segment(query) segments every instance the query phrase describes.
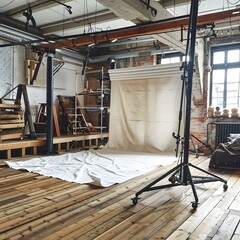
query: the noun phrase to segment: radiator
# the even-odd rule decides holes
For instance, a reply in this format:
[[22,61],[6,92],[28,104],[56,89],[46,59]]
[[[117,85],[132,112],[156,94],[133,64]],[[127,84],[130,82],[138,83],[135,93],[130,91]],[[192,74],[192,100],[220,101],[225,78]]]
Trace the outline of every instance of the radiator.
[[225,123],[219,122],[214,123],[216,124],[215,147],[217,147],[220,143],[224,143],[227,142],[228,139],[227,139],[230,135],[231,134],[236,134],[236,133],[240,134],[240,122],[238,123],[229,123],[223,122]]

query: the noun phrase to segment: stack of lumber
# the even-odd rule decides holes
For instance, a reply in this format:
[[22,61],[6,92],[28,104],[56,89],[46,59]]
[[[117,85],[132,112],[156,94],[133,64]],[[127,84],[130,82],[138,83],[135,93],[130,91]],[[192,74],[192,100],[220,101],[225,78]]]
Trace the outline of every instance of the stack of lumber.
[[5,140],[12,139],[23,138],[23,133],[25,124],[24,123],[24,113],[21,108],[21,104],[10,104],[0,103],[0,141]]

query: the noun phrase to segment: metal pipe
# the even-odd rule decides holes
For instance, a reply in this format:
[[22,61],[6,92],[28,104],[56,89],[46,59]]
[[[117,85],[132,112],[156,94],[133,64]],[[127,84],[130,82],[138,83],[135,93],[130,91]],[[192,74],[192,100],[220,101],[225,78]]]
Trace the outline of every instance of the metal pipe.
[[46,98],[47,108],[47,117],[46,134],[47,152],[48,155],[50,155],[54,153],[53,150],[53,54],[51,53],[49,53],[47,57],[47,85],[46,92],[47,100]]
[[133,51],[119,51],[111,54],[105,55],[103,55],[99,57],[91,58],[89,59],[89,63],[92,63],[105,62],[110,58],[116,59],[120,59],[132,57],[146,56],[149,55],[163,54],[176,52],[178,51],[172,50],[170,49],[165,47],[158,50],[154,48],[149,49],[145,50],[137,50],[137,49]]
[[[185,16],[176,17],[174,18],[161,20],[156,22],[146,23],[139,25],[122,29],[119,29],[94,33],[83,35],[74,39],[69,39],[62,41],[58,41],[54,43],[41,44],[35,47],[37,51],[38,50],[45,51],[49,49],[63,48],[70,47],[74,47],[92,44],[96,44],[109,41],[116,39],[123,39],[129,37],[133,37],[154,34],[164,32],[167,30],[173,30],[182,26],[188,26],[188,19],[189,15]],[[217,22],[222,21],[227,18],[235,19],[239,19],[240,15],[240,9],[229,10],[210,14],[203,15],[198,17],[198,24],[204,24],[212,22]]]
[[[198,2],[193,0],[192,0],[191,5],[191,13],[190,20],[191,18],[189,29],[190,35],[189,48],[187,47],[186,55],[185,57],[189,56],[189,63],[185,62],[185,67],[187,70],[187,77],[185,81],[186,87],[186,101],[185,118],[184,139],[184,157],[183,162],[185,167],[189,162],[189,144],[190,132],[191,112],[192,90],[193,69],[194,63],[195,50],[196,32],[197,27],[198,7]],[[183,183],[187,185],[189,180],[188,178],[189,174],[185,170],[183,173]]]
[[95,46],[98,48],[110,47],[117,46],[127,44],[141,43],[144,42],[152,42],[156,39],[152,37],[145,37],[143,38],[139,37],[139,38],[124,40],[126,41],[119,41],[107,43],[99,44]]

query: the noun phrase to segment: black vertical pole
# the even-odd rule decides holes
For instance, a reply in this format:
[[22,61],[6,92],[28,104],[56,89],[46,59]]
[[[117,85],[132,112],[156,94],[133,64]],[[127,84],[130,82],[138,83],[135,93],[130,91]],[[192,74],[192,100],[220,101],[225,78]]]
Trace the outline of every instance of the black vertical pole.
[[[198,4],[198,0],[192,0],[191,3],[191,9],[190,22],[191,20],[189,27],[190,27],[189,31],[191,31],[190,34],[190,45],[188,55],[187,53],[185,57],[189,57],[189,60],[186,67],[187,68],[186,87],[186,107],[185,118],[184,139],[184,158],[183,162],[185,166],[188,164],[189,160],[189,146],[190,130],[191,112],[192,90],[193,69],[194,63],[195,50],[196,32],[197,26]],[[188,178],[188,173],[185,168],[184,170],[183,177],[183,183],[187,184]]]
[[[193,193],[195,200],[192,204],[192,208],[196,209],[198,205],[198,198],[195,186],[196,183],[200,183],[220,181],[224,183],[224,191],[226,191],[228,187],[227,185],[227,181],[215,175],[193,165],[189,161],[189,151],[190,129],[191,112],[192,90],[192,85],[193,71],[195,50],[196,32],[197,26],[198,4],[198,0],[191,0],[191,10],[189,22],[188,35],[187,47],[186,52],[186,58],[189,58],[188,62],[186,59],[184,66],[184,75],[183,77],[186,95],[185,120],[184,136],[183,149],[184,150],[183,161],[182,160],[182,151],[181,154],[181,163],[164,174],[155,180],[139,191],[135,193],[135,197],[131,199],[135,206],[140,198],[139,195],[144,192],[149,191],[190,184],[192,188]],[[202,177],[204,176],[192,177],[189,166],[194,167],[194,168],[212,176],[210,177]],[[166,184],[158,186],[153,186],[164,178],[171,174],[169,180],[172,184]],[[174,138],[176,133],[173,133]],[[181,118],[179,118],[180,123]]]
[[53,54],[49,53],[47,59],[47,81],[46,92],[47,100],[46,98],[47,106],[47,119],[46,134],[47,142],[46,140],[47,146],[47,154],[53,154]]
[[30,138],[33,139],[37,139],[37,135],[36,135],[32,119],[30,104],[28,96],[27,91],[26,85],[22,85],[22,91],[24,100],[25,108],[25,116],[28,123],[28,125],[30,133]]

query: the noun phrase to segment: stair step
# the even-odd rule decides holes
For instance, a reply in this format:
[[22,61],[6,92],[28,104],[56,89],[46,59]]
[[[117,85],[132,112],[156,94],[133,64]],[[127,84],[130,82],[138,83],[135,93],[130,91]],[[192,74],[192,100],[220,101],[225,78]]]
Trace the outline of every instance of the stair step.
[[4,100],[9,101],[16,101],[16,99],[12,99],[4,98]]
[[21,108],[21,105],[19,104],[0,104],[0,108],[9,109],[17,109]]
[[72,113],[68,114],[70,116],[82,116],[84,114],[70,114]]

